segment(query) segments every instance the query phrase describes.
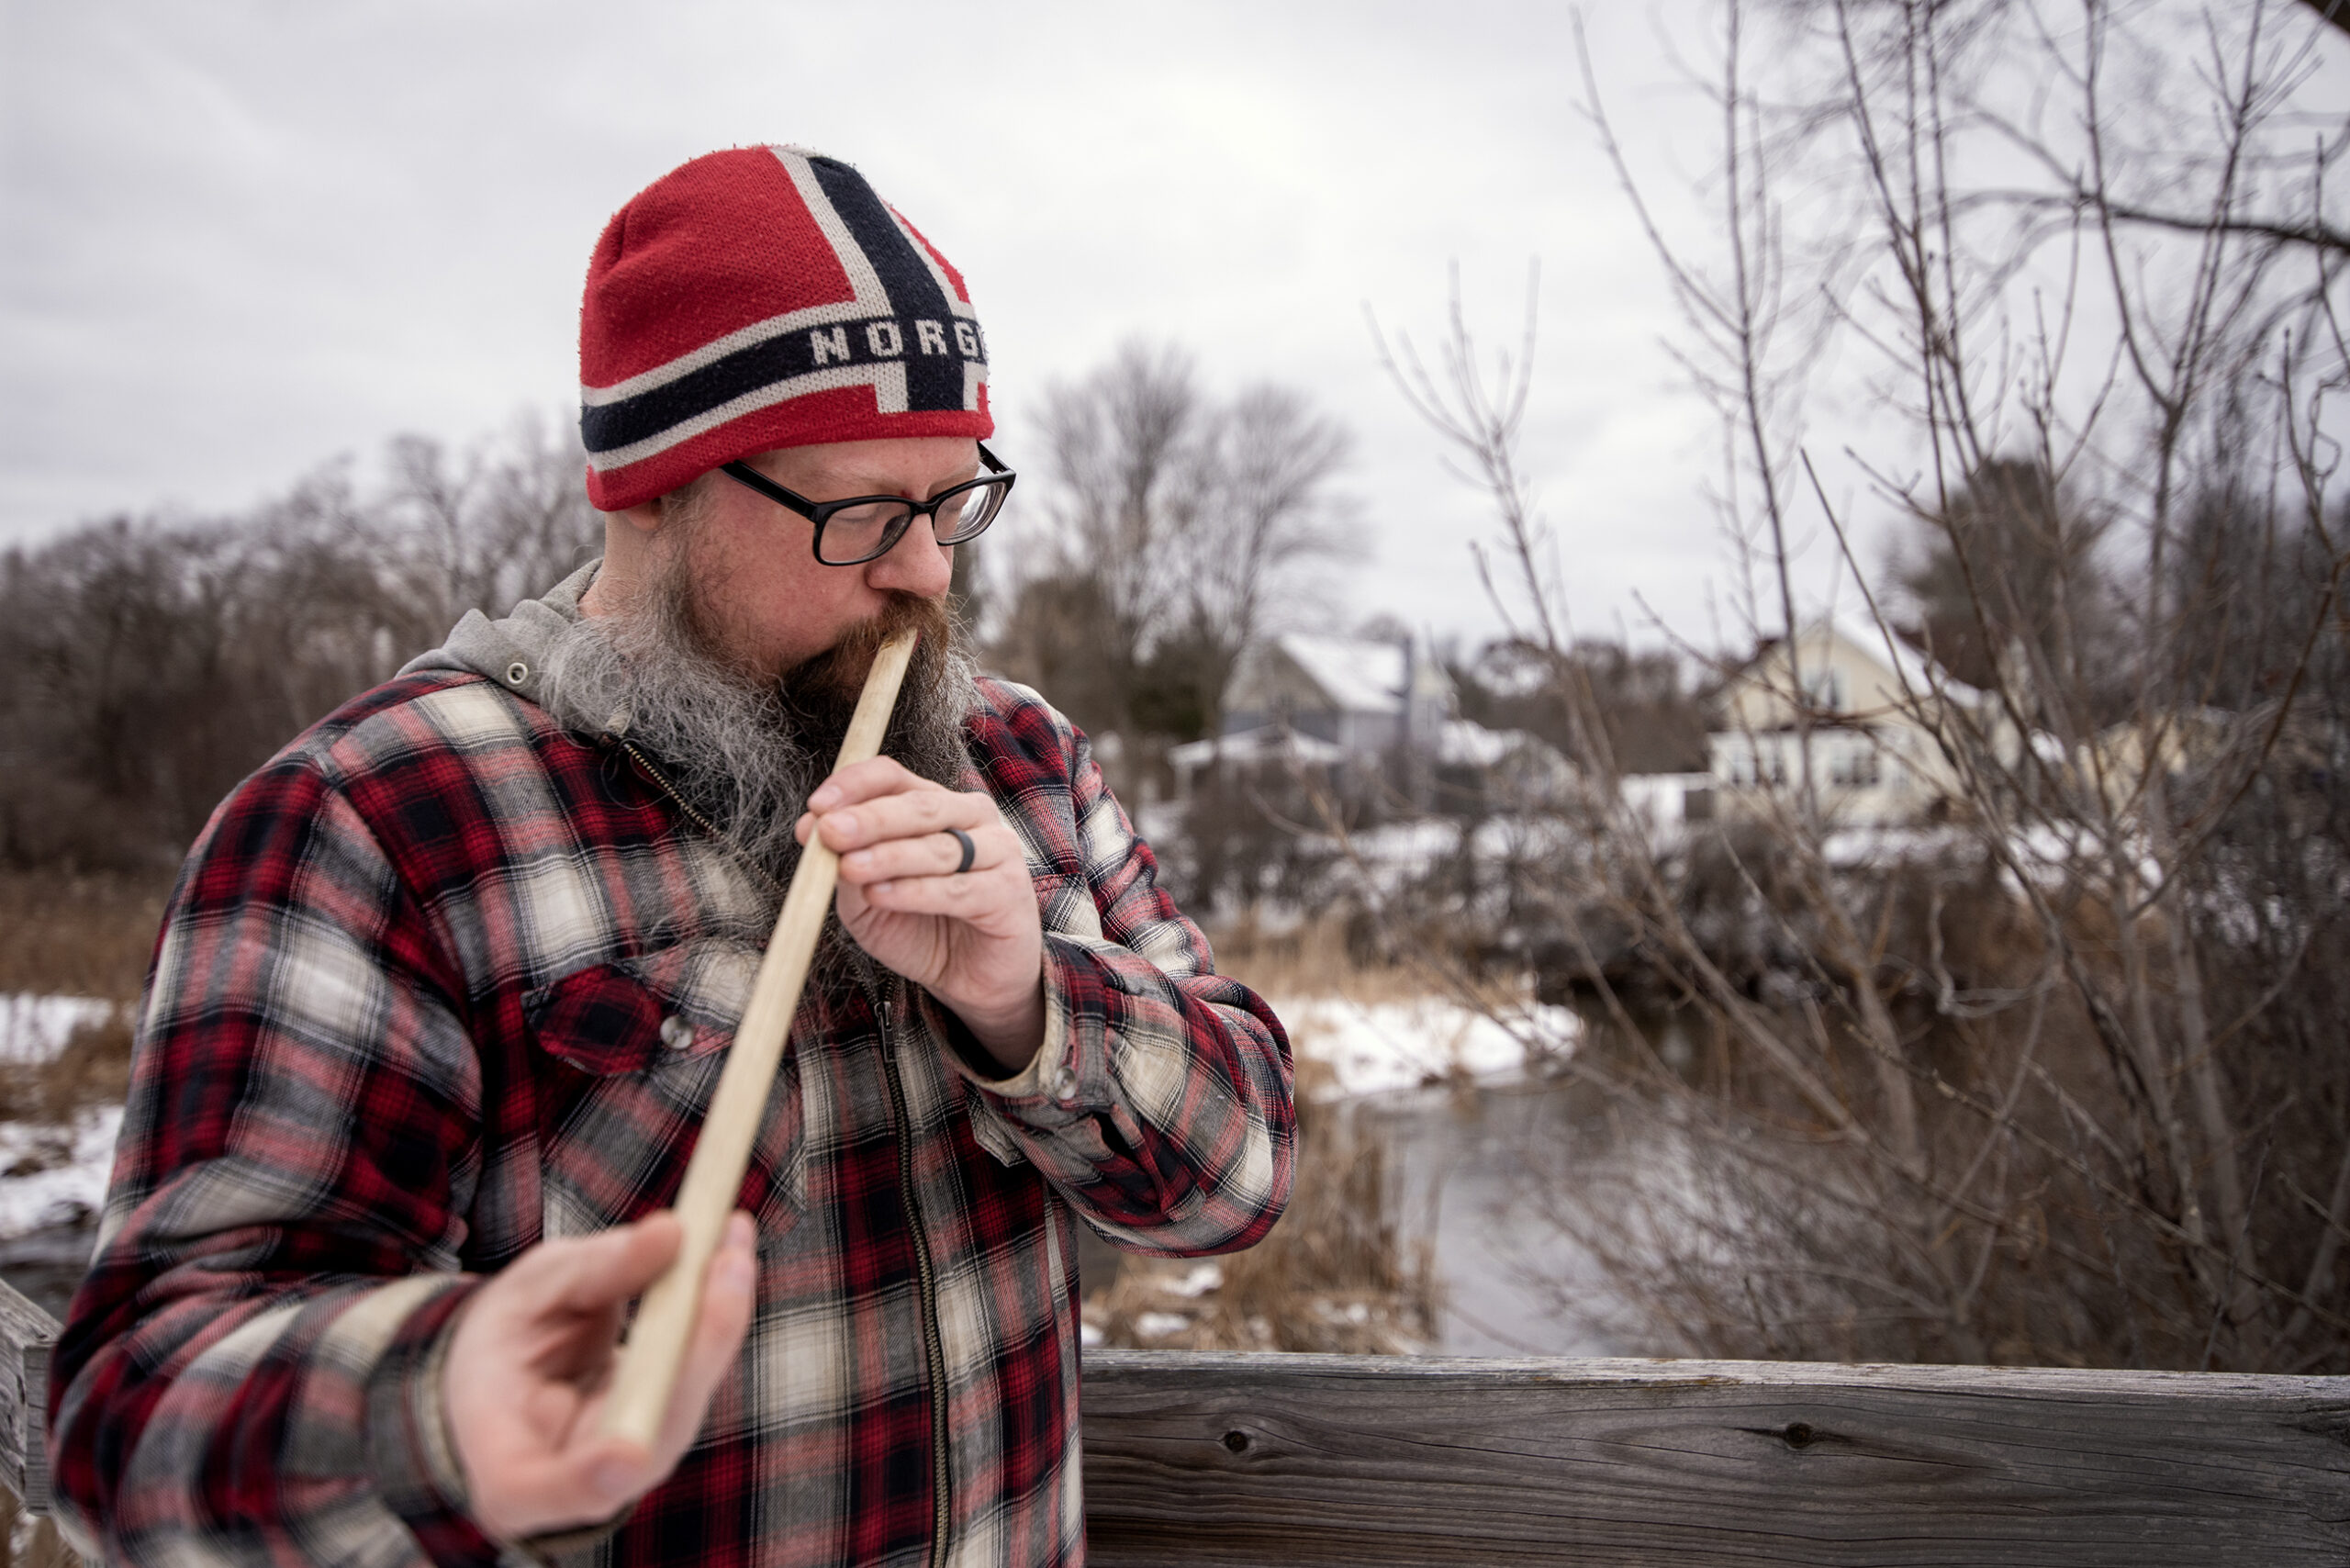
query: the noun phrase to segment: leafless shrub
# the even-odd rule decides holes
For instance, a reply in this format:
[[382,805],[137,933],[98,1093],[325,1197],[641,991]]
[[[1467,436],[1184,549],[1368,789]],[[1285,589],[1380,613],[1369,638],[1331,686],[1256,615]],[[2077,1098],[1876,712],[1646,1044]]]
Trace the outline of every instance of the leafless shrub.
[[1246,912],[1260,902],[1289,908],[1317,908],[1335,893],[1334,873],[1342,857],[1327,835],[1301,830],[1329,820],[1358,826],[1379,807],[1382,793],[1375,778],[1357,778],[1351,790],[1332,790],[1321,781],[1307,782],[1281,763],[1239,767],[1229,763],[1202,770],[1182,807],[1181,841],[1167,846],[1169,887],[1184,903],[1206,915]]
[[[1611,1029],[1571,1061],[1628,1128],[1605,1170],[1547,1186],[1550,1213],[1611,1268],[1611,1294],[1658,1349],[1719,1354],[2321,1371],[2350,1370],[2350,1065],[2339,1050],[2350,961],[2350,713],[2338,405],[2350,375],[2340,322],[2345,259],[2336,166],[2345,128],[2298,106],[2313,65],[2305,9],[2136,7],[2006,0],[1832,0],[1773,7],[1789,20],[1758,84],[1748,6],[1729,0],[1714,103],[1721,129],[1718,267],[1695,263],[1639,207],[1690,327],[1684,362],[1725,422],[1723,509],[1747,624],[1767,653],[1746,671],[1779,745],[1720,824],[1662,835],[1626,808],[1584,689],[1561,678],[1559,700],[1583,706],[1592,789],[1562,812],[1567,849],[1528,869],[1511,918]],[[1457,308],[1438,375],[1399,355],[1404,389],[1496,501],[1498,608],[1559,673],[1573,668],[1515,447],[1527,353],[1488,380]],[[1874,392],[1907,421],[1895,445],[1852,458],[1927,547],[1879,594],[1801,445],[1801,394],[1821,342],[1840,337],[1880,357]],[[1807,670],[1794,558],[1799,524],[1834,536],[1897,689],[1856,714]],[[1873,835],[1843,828],[1827,753],[1899,725],[1920,736],[1942,824]],[[1832,253],[1806,252],[1774,180],[1796,157],[1815,182],[1804,212],[1831,211]],[[1668,1062],[1642,1023],[1660,1002],[1678,1005],[1704,1048]],[[1979,691],[1906,651],[1895,622],[1917,611],[1928,651],[1967,665]],[[1614,156],[1589,68],[1586,100]]]

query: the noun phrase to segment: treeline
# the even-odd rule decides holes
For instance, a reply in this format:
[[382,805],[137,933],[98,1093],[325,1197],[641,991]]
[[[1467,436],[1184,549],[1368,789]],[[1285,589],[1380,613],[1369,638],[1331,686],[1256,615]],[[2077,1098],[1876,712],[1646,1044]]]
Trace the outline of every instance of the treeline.
[[[327,465],[249,511],[199,518],[118,515],[0,555],[0,653],[14,677],[0,691],[0,867],[120,872],[172,865],[227,790],[303,727],[437,642],[468,608],[498,613],[593,556],[601,524],[582,493],[582,454],[568,430],[527,418],[463,452],[413,434],[389,441],[375,476],[363,483],[347,459]],[[1360,555],[1360,524],[1331,487],[1350,449],[1347,432],[1292,389],[1260,385],[1221,398],[1177,351],[1130,344],[1093,374],[1047,389],[1013,522],[990,542],[999,570],[975,571],[978,548],[960,552],[956,587],[994,666],[1048,692],[1091,731],[1127,737],[1134,756],[1211,732],[1238,651],[1263,631],[1336,612],[1312,585],[1329,566]]]
[[0,556],[0,659],[12,677],[0,686],[0,868],[72,872],[157,872],[174,864],[213,808],[239,780],[310,722],[438,642],[467,608],[498,611],[557,580],[600,547],[601,525],[581,489],[582,456],[569,435],[527,417],[499,437],[460,453],[414,434],[388,442],[380,480],[362,487],[347,461],[328,465],[245,513],[194,519],[117,516]]
[[[469,608],[498,614],[593,557],[602,525],[582,493],[582,454],[566,425],[529,416],[462,451],[416,434],[392,438],[374,466],[331,461],[246,511],[196,517],[116,515],[0,555],[0,652],[14,678],[0,689],[0,868],[160,873],[174,864],[219,799],[304,727],[438,642]],[[1343,572],[1370,554],[1363,502],[1342,487],[1353,450],[1348,431],[1295,388],[1263,383],[1220,394],[1178,350],[1133,342],[1087,375],[1050,386],[1014,459],[1027,473],[1012,518],[980,547],[959,552],[956,587],[990,667],[1036,686],[1097,737],[1120,792],[1137,800],[1165,781],[1166,748],[1219,731],[1224,690],[1243,649],[1283,630],[1346,625]],[[1584,766],[1638,772],[1702,767],[1705,721],[1674,658],[1585,644],[1574,651],[1573,680],[1601,719],[1586,734],[1539,651],[1504,639],[1447,661],[1464,718],[1535,734]],[[1411,633],[1390,618],[1364,629],[1395,640]]]
[[[526,417],[502,434],[460,451],[420,435],[396,436],[365,480],[348,459],[329,463],[250,510],[202,518],[117,515],[0,555],[0,653],[14,677],[0,691],[0,868],[155,873],[174,864],[219,799],[302,728],[438,642],[468,608],[496,614],[558,580],[600,548],[601,525],[581,487],[582,454],[568,428]],[[1241,649],[1264,632],[1335,616],[1328,568],[1362,555],[1360,521],[1333,487],[1351,447],[1346,431],[1295,390],[1264,384],[1215,395],[1177,350],[1130,343],[1091,375],[1047,388],[1028,449],[1009,452],[1027,475],[1008,525],[985,543],[996,570],[979,571],[979,547],[958,551],[956,591],[992,666],[1041,688],[1092,733],[1123,737],[1106,750],[1123,786],[1169,744],[1213,733],[1225,681]]]

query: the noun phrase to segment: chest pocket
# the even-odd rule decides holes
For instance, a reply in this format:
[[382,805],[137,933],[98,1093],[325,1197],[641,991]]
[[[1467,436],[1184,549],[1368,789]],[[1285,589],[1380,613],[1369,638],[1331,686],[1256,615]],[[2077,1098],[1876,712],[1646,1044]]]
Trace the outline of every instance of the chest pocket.
[[[741,942],[702,939],[576,970],[525,998],[542,1093],[541,1139],[546,1236],[575,1235],[622,1224],[674,1203],[761,956]],[[803,1206],[805,1174],[797,1053],[787,1051],[768,1103],[739,1202],[757,1217],[763,1233],[775,1234],[793,1223]]]

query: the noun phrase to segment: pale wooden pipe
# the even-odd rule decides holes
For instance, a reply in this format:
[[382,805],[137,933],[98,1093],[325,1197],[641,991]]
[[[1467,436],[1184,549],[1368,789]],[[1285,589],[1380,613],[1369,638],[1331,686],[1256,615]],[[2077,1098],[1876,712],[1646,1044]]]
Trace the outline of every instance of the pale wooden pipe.
[[[738,1194],[836,884],[839,856],[811,834],[794,873],[688,1164],[675,1209],[685,1231],[677,1259],[646,1293],[621,1353],[602,1417],[602,1432],[653,1448],[701,1307],[703,1282]],[[837,757],[835,771],[878,755],[918,635],[910,630],[888,641],[877,651]]]

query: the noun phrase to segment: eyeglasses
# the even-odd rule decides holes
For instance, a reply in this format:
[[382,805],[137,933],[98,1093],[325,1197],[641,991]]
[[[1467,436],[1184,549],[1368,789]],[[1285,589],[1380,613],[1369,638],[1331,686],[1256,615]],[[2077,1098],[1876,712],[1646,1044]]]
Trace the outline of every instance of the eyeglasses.
[[916,518],[929,515],[937,544],[949,545],[968,541],[983,532],[998,515],[1017,476],[980,444],[978,453],[988,475],[953,487],[922,503],[890,496],[865,496],[815,503],[778,484],[741,461],[722,465],[722,472],[762,496],[810,520],[814,525],[812,550],[820,564],[850,566],[879,558],[894,547]]

